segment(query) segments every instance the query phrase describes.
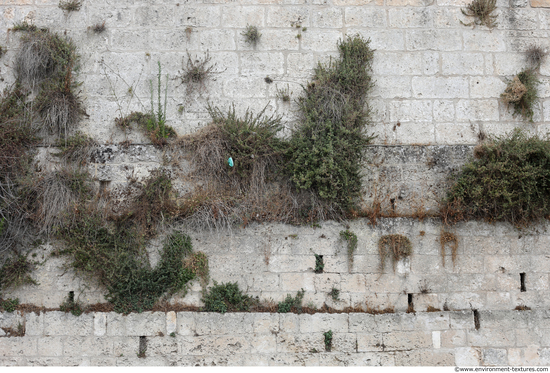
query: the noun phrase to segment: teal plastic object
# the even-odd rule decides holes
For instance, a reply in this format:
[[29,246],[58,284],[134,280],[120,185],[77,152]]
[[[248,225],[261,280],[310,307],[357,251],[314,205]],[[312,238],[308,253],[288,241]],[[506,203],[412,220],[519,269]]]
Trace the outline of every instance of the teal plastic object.
[[231,168],[232,166],[233,168],[234,164],[232,157],[229,157],[228,160],[228,164]]

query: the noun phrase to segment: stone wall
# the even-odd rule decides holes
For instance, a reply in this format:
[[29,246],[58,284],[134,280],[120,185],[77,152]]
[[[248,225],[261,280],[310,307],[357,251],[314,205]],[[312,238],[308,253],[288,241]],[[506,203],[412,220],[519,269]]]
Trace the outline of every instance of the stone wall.
[[[124,140],[124,135],[114,127],[114,117],[150,108],[149,79],[155,79],[159,60],[164,72],[175,78],[187,62],[187,51],[194,58],[202,58],[207,51],[217,65],[212,79],[191,93],[176,80],[169,80],[168,121],[180,134],[189,133],[209,119],[205,107],[208,100],[224,108],[234,102],[240,113],[249,107],[257,112],[267,104],[267,113],[280,112],[291,123],[294,118],[294,104],[284,103],[276,98],[278,89],[289,87],[295,100],[301,92],[301,85],[309,79],[316,64],[337,55],[336,42],[345,35],[358,33],[371,40],[375,53],[373,72],[376,82],[370,103],[375,112],[373,130],[379,144],[474,144],[479,132],[499,134],[518,126],[534,132],[546,133],[550,120],[549,59],[540,68],[541,86],[533,124],[525,123],[513,117],[499,100],[508,80],[526,66],[524,50],[536,43],[547,48],[550,14],[545,1],[497,0],[498,25],[492,31],[483,26],[473,28],[462,25],[472,21],[460,11],[469,2],[464,0],[293,0],[191,1],[167,0],[162,2],[105,0],[84,1],[81,11],[65,14],[58,6],[59,0],[10,0],[0,5],[0,44],[8,49],[0,68],[0,89],[13,82],[13,60],[18,47],[18,34],[8,31],[15,23],[25,20],[66,34],[74,39],[82,56],[79,77],[89,116],[82,125],[84,130],[101,142]],[[262,36],[255,48],[246,43],[242,33],[248,24],[257,26]],[[104,22],[107,30],[98,35],[87,28]],[[129,136],[134,142],[145,141],[137,133]],[[266,75],[275,81],[271,85],[264,81]],[[291,25],[297,23],[308,29],[304,31]],[[128,94],[130,86],[137,97]]]
[[[373,315],[364,313],[336,314],[313,314],[233,313],[226,314],[182,312],[163,312],[123,315],[112,313],[89,313],[78,317],[61,312],[0,314],[0,328],[16,328],[22,324],[26,330],[23,337],[0,336],[0,365],[112,365],[276,365],[335,366],[452,365],[463,366],[550,365],[550,312],[542,311],[481,311],[476,313],[477,322],[473,311],[418,313],[404,313]],[[326,351],[324,332],[332,331],[332,351]],[[144,352],[144,357],[138,358],[139,351]]]

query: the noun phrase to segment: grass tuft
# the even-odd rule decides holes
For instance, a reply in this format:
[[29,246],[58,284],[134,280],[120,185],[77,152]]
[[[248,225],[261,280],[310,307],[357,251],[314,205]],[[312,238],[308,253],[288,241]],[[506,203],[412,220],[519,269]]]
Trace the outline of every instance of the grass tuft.
[[246,42],[252,46],[256,46],[260,39],[261,35],[261,34],[256,26],[248,25],[247,24],[245,31],[240,35],[244,36]]
[[79,11],[81,8],[82,4],[82,0],[61,0],[58,5],[59,8],[63,10],[68,12]]
[[462,24],[466,26],[484,25],[490,28],[494,28],[497,24],[496,20],[497,16],[492,14],[496,9],[496,0],[473,0],[466,8],[461,9],[462,13],[463,14],[469,17],[474,17],[474,20],[471,22],[466,24],[461,21]]

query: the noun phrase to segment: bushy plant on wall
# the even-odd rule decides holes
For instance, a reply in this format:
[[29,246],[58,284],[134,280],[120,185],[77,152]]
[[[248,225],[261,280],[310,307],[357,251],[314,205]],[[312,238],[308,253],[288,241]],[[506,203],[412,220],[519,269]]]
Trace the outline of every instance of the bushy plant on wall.
[[507,135],[490,139],[474,149],[474,158],[463,167],[443,202],[442,215],[443,221],[448,224],[464,220],[506,221],[516,226],[525,226],[540,220],[550,215],[550,142],[548,138],[541,139],[537,136],[531,136],[517,129]]
[[287,156],[288,160],[286,170],[297,188],[315,191],[323,200],[342,212],[348,211],[354,207],[355,200],[360,196],[362,187],[361,170],[365,147],[373,138],[366,133],[366,126],[370,123],[369,110],[365,109],[367,95],[373,86],[370,71],[374,52],[369,45],[370,41],[357,35],[346,38],[338,43],[340,58],[325,65],[319,64],[315,70],[313,80],[305,87],[304,94],[297,101],[301,118],[291,136]]

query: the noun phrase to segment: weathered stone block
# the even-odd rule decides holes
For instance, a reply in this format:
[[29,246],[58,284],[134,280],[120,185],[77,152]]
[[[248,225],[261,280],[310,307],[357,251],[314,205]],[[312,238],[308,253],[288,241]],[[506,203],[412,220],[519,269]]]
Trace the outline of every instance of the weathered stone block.
[[299,315],[300,325],[300,333],[311,333],[326,332],[331,329],[333,332],[348,333],[348,314],[327,314],[317,313],[312,315]]
[[61,336],[65,335],[72,336],[91,336],[93,333],[93,314],[83,314],[79,316],[75,316],[69,313],[54,311],[44,313],[44,335],[49,336]]

